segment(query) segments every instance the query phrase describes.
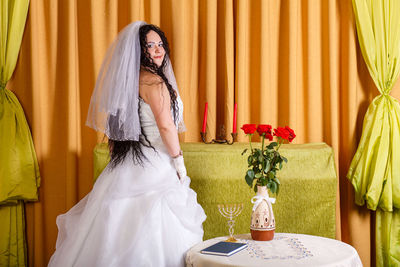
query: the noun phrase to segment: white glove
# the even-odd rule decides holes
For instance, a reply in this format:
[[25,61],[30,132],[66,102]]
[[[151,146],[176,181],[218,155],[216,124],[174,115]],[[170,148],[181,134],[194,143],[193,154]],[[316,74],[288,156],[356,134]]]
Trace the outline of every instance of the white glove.
[[187,173],[186,168],[184,163],[184,159],[182,155],[179,156],[174,158],[173,159],[173,163],[175,168],[177,172],[181,182],[183,182],[185,179],[187,175]]

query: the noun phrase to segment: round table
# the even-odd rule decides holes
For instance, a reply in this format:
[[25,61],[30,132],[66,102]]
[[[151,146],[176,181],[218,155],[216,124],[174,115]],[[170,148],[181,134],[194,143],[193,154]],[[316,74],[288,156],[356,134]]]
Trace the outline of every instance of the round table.
[[270,241],[255,241],[251,239],[250,234],[240,235],[235,236],[238,242],[247,243],[248,247],[228,257],[204,254],[200,253],[201,250],[220,241],[225,241],[228,237],[219,237],[207,240],[194,246],[187,252],[186,259],[186,265],[193,267],[226,266],[326,266],[342,266],[361,267],[362,263],[357,252],[352,246],[337,240],[321,237],[301,234],[275,233],[274,239]]

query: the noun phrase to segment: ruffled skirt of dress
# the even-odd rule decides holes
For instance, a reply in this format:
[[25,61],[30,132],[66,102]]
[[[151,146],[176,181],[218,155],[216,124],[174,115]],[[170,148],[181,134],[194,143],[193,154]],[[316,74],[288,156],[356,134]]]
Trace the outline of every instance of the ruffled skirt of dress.
[[197,202],[197,195],[189,186],[190,180],[188,176],[181,184],[172,163],[170,157],[161,149],[156,152],[150,148],[142,148],[148,160],[142,166],[133,164],[131,158],[127,158],[113,170],[108,165],[97,180],[91,192],[76,205],[66,213],[57,217],[57,225],[59,230],[55,254],[50,258],[49,266],[103,267],[144,266],[184,266],[184,257],[187,250],[197,243],[202,241],[203,233],[202,224],[206,217],[202,208]]

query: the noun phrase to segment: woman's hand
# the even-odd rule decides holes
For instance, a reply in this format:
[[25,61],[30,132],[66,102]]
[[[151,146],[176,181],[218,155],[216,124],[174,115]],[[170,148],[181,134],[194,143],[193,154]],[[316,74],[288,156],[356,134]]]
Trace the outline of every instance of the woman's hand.
[[178,157],[173,158],[173,163],[176,170],[179,178],[182,183],[185,179],[187,175],[186,167],[185,167],[183,155],[176,156]]

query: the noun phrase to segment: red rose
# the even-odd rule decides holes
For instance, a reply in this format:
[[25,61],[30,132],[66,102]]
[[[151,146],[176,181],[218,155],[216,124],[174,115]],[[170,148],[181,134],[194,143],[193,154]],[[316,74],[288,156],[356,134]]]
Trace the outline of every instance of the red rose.
[[290,127],[286,126],[285,125],[285,129],[289,132],[289,139],[288,137],[289,142],[293,142],[292,141],[296,136],[294,132]]
[[275,129],[273,135],[281,138],[290,142],[292,142],[292,141],[296,136],[293,130],[287,126],[283,127],[279,127]]
[[289,132],[285,129],[287,128],[281,127],[277,127],[274,131],[273,135],[281,138],[287,140],[289,139]]
[[256,130],[257,129],[255,124],[244,124],[241,128],[244,132],[246,134],[253,134]]
[[258,124],[257,131],[260,136],[266,135],[265,136],[265,138],[269,139],[269,141],[272,141],[273,138],[271,130],[272,130],[272,126],[270,125],[266,125],[260,124],[259,126]]

